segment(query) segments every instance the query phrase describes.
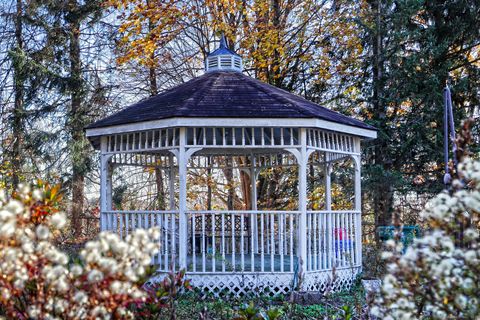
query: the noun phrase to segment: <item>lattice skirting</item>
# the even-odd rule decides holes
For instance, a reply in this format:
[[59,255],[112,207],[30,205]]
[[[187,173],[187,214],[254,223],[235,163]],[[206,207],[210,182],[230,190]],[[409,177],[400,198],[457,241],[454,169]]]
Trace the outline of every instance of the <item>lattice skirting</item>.
[[[211,293],[215,296],[226,295],[230,295],[239,296],[265,294],[272,296],[283,294],[287,294],[292,291],[294,280],[294,273],[246,273],[187,273],[186,277],[191,280],[192,286],[202,291]],[[350,289],[361,270],[360,266],[352,268],[335,269],[335,275],[332,274],[332,270],[328,270],[311,272],[307,272],[301,281],[301,287],[302,291],[326,292],[335,292]],[[149,280],[153,282],[163,279],[166,273],[159,273],[153,278]]]

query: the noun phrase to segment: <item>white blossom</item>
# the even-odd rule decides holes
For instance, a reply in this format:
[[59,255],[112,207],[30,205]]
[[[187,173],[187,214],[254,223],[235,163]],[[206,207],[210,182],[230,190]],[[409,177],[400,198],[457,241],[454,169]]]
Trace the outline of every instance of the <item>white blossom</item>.
[[49,237],[50,233],[49,228],[44,225],[40,224],[42,225],[38,225],[36,229],[36,235],[39,240],[45,240]]

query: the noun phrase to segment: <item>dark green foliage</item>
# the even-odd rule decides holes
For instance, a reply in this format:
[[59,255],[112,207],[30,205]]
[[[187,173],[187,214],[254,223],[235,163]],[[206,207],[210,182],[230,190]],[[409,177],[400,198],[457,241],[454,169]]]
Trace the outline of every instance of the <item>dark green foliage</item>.
[[480,69],[477,58],[471,57],[472,50],[480,45],[480,3],[473,1],[423,1],[415,0],[393,1],[375,1],[368,1],[368,13],[362,24],[365,31],[365,44],[373,59],[365,59],[366,76],[370,80],[365,82],[363,91],[369,102],[363,111],[366,119],[379,129],[378,139],[368,144],[366,151],[365,190],[371,197],[378,225],[390,224],[394,194],[412,191],[422,194],[434,194],[442,189],[443,137],[443,90],[448,80],[451,85],[456,123],[473,114],[473,107],[479,104]]

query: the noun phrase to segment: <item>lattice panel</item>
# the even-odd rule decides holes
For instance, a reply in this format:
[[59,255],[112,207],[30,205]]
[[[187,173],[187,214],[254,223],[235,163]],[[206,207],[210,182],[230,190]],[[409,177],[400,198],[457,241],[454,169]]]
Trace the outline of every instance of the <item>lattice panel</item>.
[[[195,231],[199,233],[205,228],[206,233],[210,234],[212,230],[215,230],[215,233],[220,233],[222,229],[222,214],[215,215],[215,228],[212,228],[212,215],[199,214],[195,218]],[[232,223],[232,215],[224,214],[224,230],[230,231],[232,226],[231,221]],[[234,215],[234,221],[235,231],[242,231],[241,224],[241,215]],[[244,222],[243,231],[249,231],[250,229],[249,225],[250,225],[249,219],[244,218]],[[205,223],[205,226],[203,226],[203,219]]]
[[[328,290],[330,292],[336,292],[344,290],[349,290],[352,286],[361,270],[360,267],[355,267],[353,268],[338,269],[335,271],[335,275],[334,277],[331,270],[327,271],[309,272],[306,274],[302,283],[302,289],[306,291],[324,292]],[[332,284],[332,279],[334,280]]]
[[[187,273],[187,278],[191,280],[192,286],[216,296],[232,294],[236,297],[254,294],[266,294],[270,296],[275,296],[281,294],[285,295],[291,292],[294,278],[294,273],[236,273],[214,274],[203,274]],[[350,289],[354,283],[361,269],[358,267],[352,268],[336,270],[334,278],[331,270],[306,273],[302,282],[302,291],[319,292],[336,292]],[[161,281],[166,274],[160,273],[155,277],[150,279],[151,282]],[[332,284],[333,277],[335,280]]]
[[186,275],[191,281],[193,286],[218,296],[222,294],[232,294],[236,296],[242,296],[253,293],[260,294],[267,294],[271,296],[275,296],[281,294],[288,294],[291,290],[293,277],[293,273],[263,274],[240,273],[236,274],[197,275]]

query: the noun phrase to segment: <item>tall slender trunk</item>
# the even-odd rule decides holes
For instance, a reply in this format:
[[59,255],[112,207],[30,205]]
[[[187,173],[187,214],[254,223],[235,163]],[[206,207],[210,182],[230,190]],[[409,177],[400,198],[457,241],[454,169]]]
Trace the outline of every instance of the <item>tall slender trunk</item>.
[[85,119],[85,108],[82,107],[83,87],[84,85],[82,77],[80,50],[80,21],[76,12],[78,9],[78,4],[76,0],[70,0],[68,9],[69,23],[68,27],[69,35],[70,85],[71,102],[70,119],[70,131],[72,142],[72,205],[71,211],[72,227],[75,238],[79,237],[82,233],[82,227],[80,219],[84,209],[84,191],[87,155],[86,154],[87,143],[84,136],[83,130]]
[[17,56],[14,59],[13,67],[14,71],[14,105],[12,127],[13,146],[11,155],[12,173],[12,184],[15,189],[18,186],[22,169],[22,165],[24,132],[24,91],[25,73],[22,69],[22,64],[19,60],[24,47],[23,42],[23,5],[22,0],[17,0],[16,5],[15,28],[15,35],[16,45],[15,52]]
[[[165,199],[164,180],[163,171],[157,167],[155,170],[155,176],[157,195],[158,202],[160,211],[165,209]],[[156,71],[154,67],[149,67],[149,77],[150,97],[158,94],[157,82]],[[159,166],[163,166],[161,159],[160,162],[155,165]],[[174,192],[174,190],[170,190],[170,192]],[[153,53],[151,57],[153,59]]]
[[[375,32],[372,38],[373,58],[372,74],[373,88],[373,98],[372,96],[374,118],[380,119],[379,123],[385,123],[386,112],[383,99],[384,93],[384,89],[383,72],[384,68],[383,53],[383,35],[382,2],[378,0],[372,2],[372,8],[375,14]],[[381,178],[377,177],[376,181],[375,190],[373,196],[376,227],[391,224],[392,217],[393,195],[393,187],[388,177]],[[380,135],[374,151],[374,161],[376,165],[380,165],[383,169],[383,172],[388,173],[391,169],[388,159],[389,155],[385,154],[387,140]]]

